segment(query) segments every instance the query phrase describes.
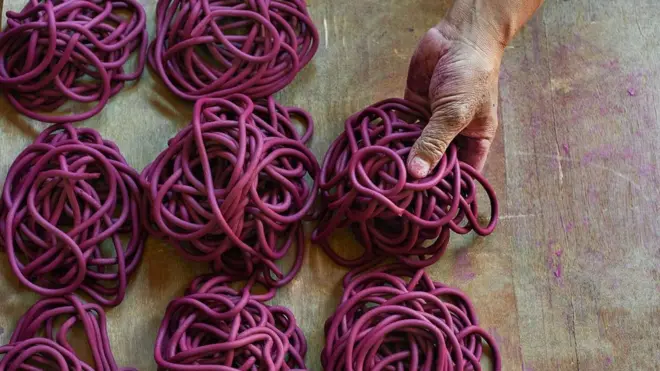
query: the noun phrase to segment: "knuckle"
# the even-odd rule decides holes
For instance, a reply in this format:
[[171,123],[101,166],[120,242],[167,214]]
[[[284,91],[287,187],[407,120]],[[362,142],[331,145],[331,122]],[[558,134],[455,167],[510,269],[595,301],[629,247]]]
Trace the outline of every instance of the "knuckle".
[[449,127],[454,128],[465,126],[472,118],[475,112],[473,99],[466,96],[464,96],[452,101],[441,105],[435,109],[432,121],[438,122],[442,122]]
[[470,106],[472,106],[469,101],[461,103],[456,104],[451,107],[455,118],[458,123],[465,123],[471,119],[474,114],[474,109]]

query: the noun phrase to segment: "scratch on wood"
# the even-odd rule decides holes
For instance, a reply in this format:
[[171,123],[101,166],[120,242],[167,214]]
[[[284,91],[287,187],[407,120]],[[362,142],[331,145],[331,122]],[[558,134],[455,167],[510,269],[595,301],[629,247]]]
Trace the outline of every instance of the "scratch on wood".
[[[561,161],[559,161],[560,155],[559,149],[559,145],[557,141],[557,120],[555,99],[554,88],[550,92],[551,111],[555,141],[558,164],[560,186],[562,186],[564,177],[563,172]],[[548,74],[549,81],[552,87],[556,80],[554,76],[550,59],[548,59],[546,63]],[[546,51],[550,52],[551,49],[549,45],[548,28],[547,23],[544,18],[542,22],[544,26]],[[564,87],[570,91],[570,84]]]
[[393,49],[395,55],[399,58],[403,59],[407,59],[408,57],[402,53],[397,49],[395,49],[397,48]]
[[327,18],[324,17],[323,23],[324,27],[324,37],[325,45],[324,43],[326,50],[328,47],[328,42],[329,38],[328,33],[328,27]]
[[[622,179],[629,183],[638,190],[643,191],[648,191],[649,189],[643,187],[638,183],[633,180],[625,174],[606,166],[592,163],[585,164],[578,160],[557,155],[549,154],[541,154],[517,151],[512,153],[515,156],[536,158],[535,157],[551,158],[561,162],[568,162],[582,164],[591,167],[604,170],[609,172]],[[641,192],[638,194],[647,201],[654,201],[657,197],[650,198],[644,194],[646,192]]]
[[499,217],[499,221],[500,220],[521,219],[532,218],[536,217],[538,215],[534,214],[518,214],[516,215],[502,215]]
[[555,141],[556,147],[556,151],[557,153],[556,158],[557,156],[558,169],[559,175],[560,185],[563,185],[564,175],[562,165],[562,161],[558,159],[560,159],[561,158],[559,150],[559,144],[556,142]]
[[646,41],[646,37],[641,28],[640,23],[639,25],[639,21],[635,16],[635,20],[637,28],[643,40]]

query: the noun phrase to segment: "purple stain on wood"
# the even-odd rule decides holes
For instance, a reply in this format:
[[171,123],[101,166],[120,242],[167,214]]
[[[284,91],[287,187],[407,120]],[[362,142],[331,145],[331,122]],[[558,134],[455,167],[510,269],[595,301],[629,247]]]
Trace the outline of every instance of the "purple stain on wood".
[[611,71],[616,71],[620,70],[620,65],[618,60],[610,60],[600,65],[605,69]]
[[565,232],[570,233],[575,227],[574,223],[570,222],[566,224],[564,228],[565,230]]
[[644,83],[646,79],[646,75],[649,71],[640,71],[629,74],[626,81],[629,87],[627,90],[629,96],[634,97],[638,95],[637,87]]
[[553,271],[554,267],[554,259],[552,255],[551,255],[547,257],[547,266],[550,271]]
[[462,249],[457,253],[456,262],[454,266],[454,276],[459,279],[465,281],[469,281],[473,280],[477,275],[472,271],[467,249]]
[[554,255],[553,253],[556,242],[555,240],[550,240],[547,245],[548,261],[548,265],[551,269],[553,264]]
[[557,169],[561,168],[561,159],[559,158],[550,158],[548,159],[549,163],[549,167],[553,169]]
[[587,192],[587,197],[590,204],[595,204],[597,203],[599,198],[598,196],[598,192],[595,186],[594,185],[590,185]]
[[611,114],[623,114],[626,112],[624,108],[623,107],[618,105],[614,105],[610,103],[608,103],[600,106],[599,111],[602,117],[603,116],[607,116]]
[[556,267],[553,272],[554,276],[559,279],[562,277],[562,267],[561,262],[557,262]]
[[531,122],[532,136],[535,137],[540,133],[542,127],[543,122],[542,117],[540,117],[538,113],[533,113],[532,115]]
[[582,159],[582,163],[587,164],[591,163],[596,160],[601,159],[609,159],[614,155],[616,151],[612,145],[606,145],[588,152],[583,155]]
[[605,362],[606,366],[608,366],[612,365],[613,361],[614,360],[610,357],[606,357]]
[[465,266],[469,267],[470,265],[467,249],[463,249],[458,252],[457,257],[457,262],[456,260],[457,265]]
[[562,44],[558,46],[555,50],[554,56],[555,60],[555,64],[561,69],[570,71],[571,66],[568,62],[572,61],[571,57],[574,56],[580,47],[581,46],[570,43],[565,43],[567,44]]
[[552,273],[557,280],[561,283],[562,275],[562,270],[561,257],[563,253],[563,249],[555,249],[555,242],[550,242],[548,246],[548,268]]
[[630,160],[634,158],[635,156],[635,151],[631,148],[626,148],[622,151],[621,156],[621,157],[627,160]]
[[497,344],[499,345],[500,349],[503,347],[505,340],[497,331],[495,328],[489,328],[488,332],[489,332]]
[[657,173],[657,168],[655,165],[649,164],[644,164],[639,167],[638,172],[640,176],[646,177],[650,177]]
[[[642,154],[633,147],[627,147],[623,149],[616,149],[612,144],[607,144],[592,150],[584,154],[581,159],[581,165],[588,165],[598,160],[607,160],[615,158],[625,160],[628,162],[633,162],[637,164],[636,168],[637,174],[641,177],[649,178],[655,176],[658,172],[657,166],[648,163],[642,158]],[[593,203],[597,201],[597,196],[590,185],[588,197],[590,202]],[[639,130],[634,135],[644,137],[643,130]]]
[[570,153],[570,148],[568,144],[564,143],[562,146],[562,147],[564,154],[568,156]]

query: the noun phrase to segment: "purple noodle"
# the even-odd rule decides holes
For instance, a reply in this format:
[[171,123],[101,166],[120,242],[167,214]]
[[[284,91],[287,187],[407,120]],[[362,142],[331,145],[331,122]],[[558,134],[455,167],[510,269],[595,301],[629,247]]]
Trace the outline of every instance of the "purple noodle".
[[[238,278],[259,275],[259,281],[268,286],[279,287],[291,281],[302,265],[305,244],[302,220],[308,215],[317,192],[319,166],[314,155],[304,144],[311,136],[313,128],[312,118],[302,110],[281,106],[272,99],[254,102],[245,95],[235,95],[227,98],[203,98],[196,103],[192,123],[168,142],[169,147],[142,171],[141,179],[145,192],[143,207],[149,215],[146,225],[152,234],[171,242],[185,259],[212,262],[214,270]],[[286,256],[291,249],[295,249],[295,258],[287,274],[274,263]],[[293,123],[293,116],[299,117],[306,127],[306,133],[299,135]],[[305,181],[307,176],[313,181],[311,185]]]
[[245,94],[254,98],[266,97],[279,91],[289,84],[303,67],[308,64],[318,49],[319,41],[318,32],[310,17],[304,0],[158,0],[156,14],[156,37],[149,47],[149,63],[171,91],[185,100],[196,100],[202,97],[224,97],[237,93]]
[[93,129],[77,129],[68,124],[47,128],[16,159],[10,168],[5,182],[0,205],[0,233],[11,268],[21,283],[42,296],[63,296],[78,290],[84,292],[103,305],[114,306],[119,304],[125,296],[128,278],[136,269],[141,259],[147,232],[142,226],[139,205],[141,198],[138,173],[128,165],[115,143],[104,139]]
[[[415,180],[407,177],[406,160],[412,146],[431,116],[428,110],[402,99],[389,99],[376,104],[350,117],[345,124],[345,131],[333,142],[324,159],[319,185],[325,209],[311,240],[320,245],[335,262],[343,266],[356,267],[383,257],[391,256],[412,267],[421,268],[435,263],[446,250],[450,230],[462,235],[474,231],[482,236],[490,234],[495,228],[498,216],[498,205],[493,189],[482,175],[467,164],[457,160],[457,146],[451,145],[433,172],[424,179]],[[351,227],[364,248],[364,254],[354,259],[345,258],[332,249],[328,239],[337,228]],[[478,220],[477,183],[484,187],[491,204],[490,222],[483,227]]]
[[[92,371],[96,370],[119,371],[135,371],[135,368],[121,368],[117,366],[111,350],[107,332],[105,312],[98,304],[85,304],[72,294],[58,298],[49,298],[40,300],[27,311],[19,321],[8,344],[0,348],[0,370],[77,370]],[[74,348],[69,342],[72,330],[78,324],[82,325],[94,364],[90,366],[79,358]]]
[[[99,113],[111,97],[118,93],[127,81],[138,80],[144,68],[148,43],[145,10],[136,0],[116,0],[110,1],[90,0],[30,0],[21,12],[7,12],[7,28],[0,35],[0,89],[4,91],[10,103],[22,114],[42,122],[63,123],[82,121]],[[84,113],[54,115],[42,113],[55,111],[69,100],[85,104],[96,102],[94,106]],[[125,72],[125,66],[133,53],[137,51],[137,63],[133,72]]]
[[402,370],[421,371],[442,370],[453,371],[482,370],[480,363],[483,353],[483,340],[489,346],[494,370],[501,371],[501,357],[496,343],[491,335],[480,327],[472,305],[468,297],[458,290],[433,281],[423,270],[416,270],[400,263],[392,265],[376,267],[371,265],[349,272],[344,279],[344,292],[335,313],[325,323],[326,344],[322,352],[322,366],[327,371],[382,370]]
[[193,281],[185,296],[174,300],[169,304],[157,336],[155,348],[155,358],[160,370],[176,371],[193,370],[203,371],[244,370],[256,371],[261,370],[279,371],[306,370],[304,361],[307,350],[306,340],[291,311],[285,307],[265,305],[263,302],[272,298],[276,292],[271,288],[266,294],[258,295],[250,293],[255,283],[254,277],[239,291],[228,286],[234,279],[226,276],[203,276]]

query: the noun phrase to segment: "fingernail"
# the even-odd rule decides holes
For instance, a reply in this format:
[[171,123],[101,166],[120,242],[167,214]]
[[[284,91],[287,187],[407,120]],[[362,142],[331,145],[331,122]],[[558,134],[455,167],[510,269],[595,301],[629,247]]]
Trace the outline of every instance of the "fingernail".
[[418,156],[415,156],[411,161],[409,167],[409,171],[412,176],[416,178],[423,178],[427,176],[429,172],[430,168],[430,164],[425,160]]

